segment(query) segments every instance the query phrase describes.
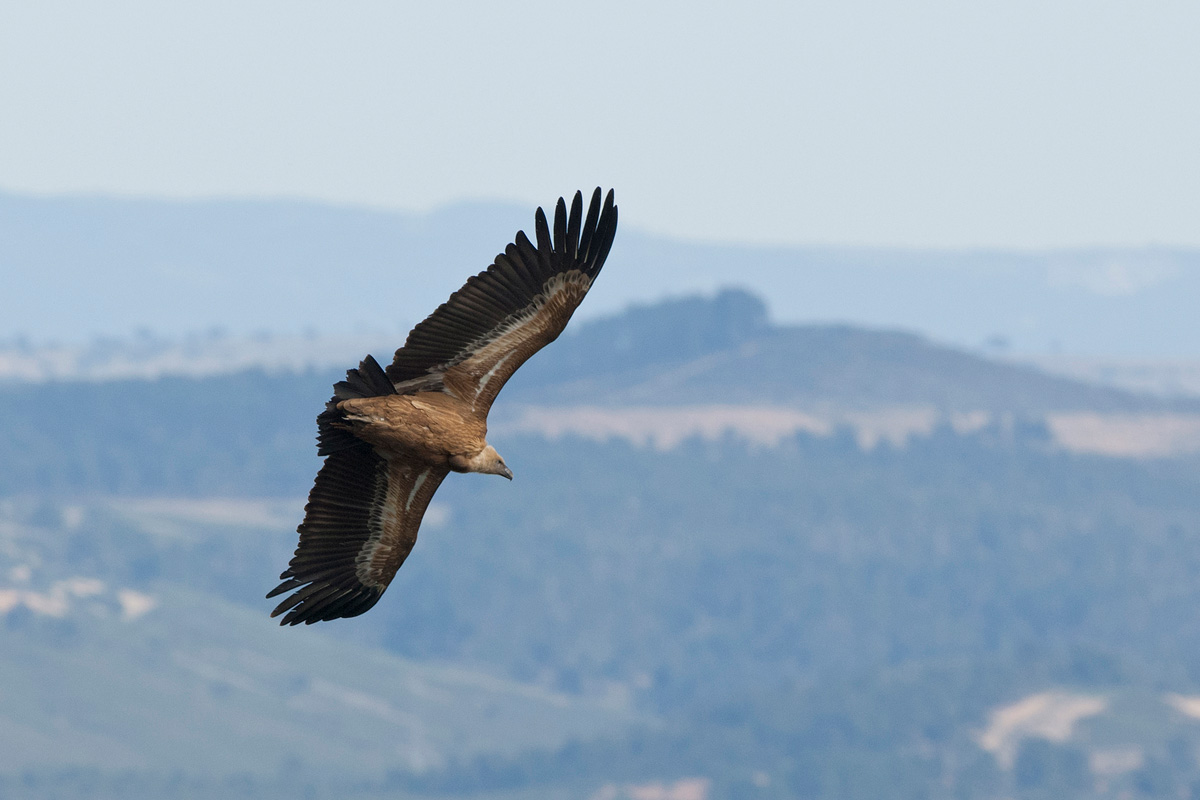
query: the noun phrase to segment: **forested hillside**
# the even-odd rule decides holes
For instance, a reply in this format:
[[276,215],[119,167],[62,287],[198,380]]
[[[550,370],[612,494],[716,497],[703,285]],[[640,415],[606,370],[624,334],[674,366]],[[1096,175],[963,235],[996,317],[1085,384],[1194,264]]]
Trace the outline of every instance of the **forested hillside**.
[[1192,414],[1190,407],[1060,380],[940,348],[908,334],[837,328],[772,328],[754,299],[732,293],[707,302],[682,301],[587,325],[549,350],[500,399],[518,406],[539,397],[620,404],[622,389],[736,402],[751,389],[783,401],[861,405],[919,402],[953,410],[983,408],[1011,414],[964,431],[947,424],[898,443],[865,448],[850,430],[789,436],[768,447],[730,433],[657,449],[624,441],[509,433],[499,442],[515,481],[452,475],[436,496],[414,552],[379,605],[364,617],[301,629],[275,629],[264,596],[288,558],[316,461],[312,419],[337,375],[238,375],[200,380],[10,386],[0,396],[0,672],[9,691],[0,694],[0,788],[30,797],[644,797],[652,784],[706,798],[1187,797],[1200,782],[1200,724],[1188,703],[1200,696],[1200,459],[1110,459],[1058,447],[1039,415],[1058,410]]
[[[999,412],[1039,425],[1051,411],[1200,414],[1200,401],[1159,399],[1078,382],[939,346],[911,333],[822,326],[773,326],[760,298],[730,290],[712,298],[691,298],[630,310],[621,315],[582,325],[536,356],[512,378],[492,416],[501,425],[525,404],[568,406],[581,403],[616,406],[762,403],[803,408],[876,409],[925,406],[940,413]],[[165,377],[153,380],[0,385],[0,449],[8,455],[0,465],[0,494],[53,489],[90,492],[202,494],[282,494],[304,492],[318,464],[312,444],[316,415],[342,371],[297,374],[254,371],[206,378]]]

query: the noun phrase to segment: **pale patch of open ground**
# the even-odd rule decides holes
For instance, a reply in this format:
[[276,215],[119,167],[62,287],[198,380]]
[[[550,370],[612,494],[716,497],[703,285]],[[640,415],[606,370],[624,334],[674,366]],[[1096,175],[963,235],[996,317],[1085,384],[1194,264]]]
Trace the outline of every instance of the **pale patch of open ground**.
[[1168,694],[1164,696],[1164,702],[1168,705],[1186,716],[1196,719],[1200,719],[1200,696],[1192,695]]
[[[115,498],[108,502],[110,507],[122,514],[135,520],[142,529],[154,534],[166,536],[187,536],[187,525],[211,525],[243,528],[292,529],[303,519],[304,500],[300,498],[289,499],[269,498],[190,498],[148,497],[144,498]],[[437,527],[445,524],[449,516],[448,507],[435,503],[427,510],[423,523],[427,527]]]
[[1200,452],[1200,415],[1185,414],[1127,415],[1113,414],[1078,413],[1049,415],[1047,422],[1055,441],[1067,450],[1114,456],[1137,457],[1162,457]]
[[[929,435],[942,418],[934,409],[922,407],[893,408],[881,411],[809,411],[781,406],[702,405],[678,407],[525,407],[514,420],[494,426],[507,433],[537,433],[552,438],[575,435],[596,440],[622,438],[637,444],[667,450],[694,436],[711,441],[732,433],[754,443],[771,446],[799,432],[828,437],[840,429],[851,429],[862,448],[872,448],[882,441],[902,446],[912,435]],[[975,429],[987,423],[986,415],[956,415],[949,421],[960,431]]]
[[[701,405],[682,407],[605,407],[583,406],[555,407],[525,407],[508,421],[492,426],[503,433],[535,433],[554,438],[572,434],[599,441],[616,438],[665,451],[692,437],[714,440],[730,434],[770,447],[799,432],[826,437],[843,428],[852,431],[860,446],[868,450],[883,442],[902,447],[911,437],[930,435],[938,425],[947,424],[960,434],[975,431],[992,424],[1012,425],[1012,419],[983,411],[947,415],[928,407],[898,407],[867,411],[809,410],[780,406]],[[1200,452],[1200,414],[1108,415],[1089,413],[1053,413],[1044,420],[1055,445],[1072,452],[1128,457],[1164,457]]]
[[514,432],[542,434],[551,438],[573,435],[599,440],[621,437],[642,446],[651,445],[662,450],[671,449],[687,438],[697,436],[707,439],[719,438],[727,432],[740,434],[757,443],[772,444],[797,432],[829,435],[833,431],[828,422],[813,415],[789,408],[720,406],[705,406],[685,408],[659,408],[651,407],[605,408],[581,406],[558,408],[526,408],[517,421],[503,427]]
[[390,354],[404,337],[397,333],[376,332],[333,336],[329,335],[293,336],[264,334],[250,337],[229,337],[216,333],[189,337],[181,340],[161,339],[150,336],[132,340],[99,340],[83,345],[57,345],[23,346],[0,343],[0,381],[39,382],[57,380],[97,381],[158,378],[165,375],[195,377],[218,375],[258,368],[271,372],[293,372],[353,365],[367,352]]
[[1036,737],[1059,743],[1065,742],[1071,738],[1075,725],[1081,720],[1101,713],[1108,708],[1108,701],[1104,696],[1075,694],[1058,691],[1049,691],[1032,695],[1010,705],[993,710],[990,714],[988,727],[977,735],[977,741],[983,749],[993,754],[1003,767],[1011,768],[1021,741],[1026,738]]
[[591,796],[588,800],[708,800],[710,795],[711,781],[705,778],[685,778],[672,783],[655,782],[646,784],[619,786],[612,784],[606,785]]
[[1140,768],[1145,761],[1145,755],[1141,747],[1134,746],[1096,750],[1090,753],[1088,761],[1090,770],[1094,775],[1105,778],[1117,776]]
[[303,502],[298,500],[285,501],[269,499],[207,498],[155,498],[128,498],[114,499],[111,504],[116,510],[145,519],[218,525],[233,525],[245,527],[279,528],[293,523],[296,507],[303,508]]

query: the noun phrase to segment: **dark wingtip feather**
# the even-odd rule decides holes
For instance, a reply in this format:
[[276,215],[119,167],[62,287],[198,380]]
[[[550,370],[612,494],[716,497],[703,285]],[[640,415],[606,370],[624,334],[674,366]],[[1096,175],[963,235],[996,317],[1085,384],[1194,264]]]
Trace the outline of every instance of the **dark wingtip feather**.
[[577,190],[572,201],[566,235],[566,250],[565,257],[569,263],[573,263],[577,260],[581,220],[582,222],[582,192]]
[[567,214],[565,200],[560,197],[556,204],[553,233],[554,253],[560,267],[570,264],[572,260],[568,258],[567,229]]
[[365,587],[349,589],[336,587],[330,584],[312,584],[310,596],[297,599],[297,595],[293,595],[278,605],[271,613],[271,619],[284,614],[279,624],[283,626],[308,625],[319,622],[358,616],[371,609],[382,596],[382,592]]
[[537,242],[537,255],[539,264],[546,273],[552,273],[555,268],[552,257],[554,247],[546,216],[543,209],[539,207],[535,215],[535,231]]
[[265,598],[269,599],[285,592],[303,585],[304,582],[290,576],[290,572],[284,572],[281,576],[282,582],[267,594]]
[[612,195],[610,191],[609,198],[601,217],[602,224],[607,221],[600,239],[599,246],[595,257],[592,262],[594,265],[593,269],[598,272],[605,262],[614,241],[618,218],[618,210],[612,203]]
[[586,260],[591,248],[592,239],[595,233],[600,213],[601,189],[597,186],[592,195],[585,220],[583,224],[582,233],[578,252],[580,260]]

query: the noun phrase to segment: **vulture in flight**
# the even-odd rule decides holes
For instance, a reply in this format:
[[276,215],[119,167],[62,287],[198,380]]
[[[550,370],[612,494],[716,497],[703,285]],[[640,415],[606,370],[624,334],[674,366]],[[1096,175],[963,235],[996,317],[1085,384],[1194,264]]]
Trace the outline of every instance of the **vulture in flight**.
[[558,199],[552,231],[541,207],[535,214],[536,246],[521,230],[487,270],[473,277],[412,331],[385,371],[370,354],[334,388],[334,395],[318,418],[318,454],[325,457],[309,496],[294,556],[269,597],[290,593],[272,612],[285,626],[357,616],[370,609],[379,599],[415,544],[420,522],[437,488],[449,472],[479,472],[512,478],[512,472],[485,437],[488,411],[504,384],[527,359],[559,336],[602,268],[614,238],[618,215],[611,190],[601,204],[601,189],[595,189],[585,217],[581,192],[575,194],[569,212],[563,199]]

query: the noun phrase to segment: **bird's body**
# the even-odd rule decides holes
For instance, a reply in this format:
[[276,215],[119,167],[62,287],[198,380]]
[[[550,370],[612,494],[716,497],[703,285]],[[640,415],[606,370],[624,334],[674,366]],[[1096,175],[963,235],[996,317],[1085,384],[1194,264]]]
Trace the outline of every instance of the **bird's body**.
[[461,468],[462,464],[486,449],[486,419],[467,403],[450,394],[439,392],[420,392],[412,395],[390,395],[350,399],[338,403],[338,409],[344,416],[346,428],[358,438],[375,446],[377,451],[389,458],[406,457],[434,466],[446,466],[457,471],[472,471]]
[[370,355],[335,386],[335,395],[318,418],[319,453],[327,457],[311,490],[295,556],[268,597],[292,591],[271,614],[285,614],[281,624],[309,623],[362,614],[376,603],[413,547],[422,516],[438,486],[450,471],[495,474],[512,479],[512,473],[486,438],[488,412],[500,389],[520,365],[561,333],[602,267],[615,234],[617,215],[611,190],[602,206],[597,188],[584,220],[581,194],[577,193],[568,214],[564,200],[558,200],[552,233],[541,208],[536,213],[536,247],[521,231],[487,271],[475,276],[413,331],[385,371]]

